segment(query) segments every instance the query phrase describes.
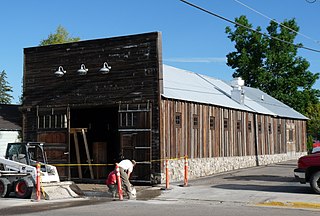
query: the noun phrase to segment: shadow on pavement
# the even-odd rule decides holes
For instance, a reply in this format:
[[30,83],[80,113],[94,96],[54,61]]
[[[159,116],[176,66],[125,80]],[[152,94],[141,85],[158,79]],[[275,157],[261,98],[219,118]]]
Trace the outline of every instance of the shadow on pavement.
[[246,184],[247,185],[240,184],[222,184],[218,185],[210,186],[213,188],[227,189],[234,190],[249,190],[256,191],[275,192],[287,193],[306,194],[313,194],[316,196],[320,196],[318,195],[313,193],[313,192],[310,187],[296,186],[278,186],[266,185]]
[[232,176],[224,177],[224,179],[234,180],[245,181],[263,181],[280,182],[296,182],[295,178],[293,177],[276,176],[274,175],[245,175],[243,176]]
[[288,163],[284,163],[274,164],[267,165],[267,167],[290,167],[295,168],[297,166],[297,162],[295,163],[290,163],[292,164]]

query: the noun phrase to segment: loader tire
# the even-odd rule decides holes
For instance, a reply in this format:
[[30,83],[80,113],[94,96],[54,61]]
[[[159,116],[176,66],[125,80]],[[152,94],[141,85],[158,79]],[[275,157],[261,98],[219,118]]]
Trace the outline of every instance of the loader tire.
[[32,193],[33,189],[33,184],[31,183],[32,186],[30,186],[30,180],[22,178],[15,182],[15,195],[17,198],[21,198],[25,199],[31,198]]
[[9,196],[9,195],[11,191],[11,185],[9,180],[5,178],[0,178],[0,197],[4,198]]

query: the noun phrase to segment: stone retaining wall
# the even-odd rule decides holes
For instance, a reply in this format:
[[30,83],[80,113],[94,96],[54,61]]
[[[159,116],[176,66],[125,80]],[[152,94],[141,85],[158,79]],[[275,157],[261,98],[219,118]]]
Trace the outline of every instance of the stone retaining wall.
[[[298,159],[301,155],[306,155],[306,152],[291,152],[286,154],[266,155],[259,155],[258,157],[254,156],[234,157],[205,158],[188,159],[188,179],[194,179],[200,177],[207,176],[215,174],[234,170],[242,168],[255,167],[253,166],[271,164],[294,159]],[[169,160],[169,172],[170,182],[183,181],[184,177],[184,165],[185,159],[179,160]],[[161,182],[165,184],[165,173],[161,173]]]

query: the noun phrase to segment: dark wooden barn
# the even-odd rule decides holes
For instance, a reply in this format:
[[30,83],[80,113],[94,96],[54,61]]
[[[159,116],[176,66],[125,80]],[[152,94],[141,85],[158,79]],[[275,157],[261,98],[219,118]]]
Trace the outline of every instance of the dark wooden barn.
[[[105,179],[108,172],[114,168],[113,164],[119,160],[120,155],[138,161],[132,177],[133,181],[160,183],[163,178],[163,160],[167,158],[175,158],[177,162],[171,165],[179,170],[180,157],[187,155],[193,160],[189,166],[196,166],[209,162],[196,159],[214,159],[228,157],[255,158],[259,155],[286,155],[305,151],[305,136],[306,118],[296,112],[292,115],[282,115],[258,103],[256,108],[248,108],[249,104],[241,104],[230,97],[232,88],[225,90],[219,87],[220,100],[235,102],[225,104],[209,100],[199,100],[202,96],[210,98],[202,89],[193,89],[188,79],[175,86],[174,82],[188,74],[183,71],[175,77],[170,75],[180,71],[162,64],[161,32],[152,32],[142,34],[38,47],[24,48],[23,106],[23,140],[45,142],[49,162],[58,166],[59,173],[62,178],[87,180],[94,179]],[[190,173],[194,177],[213,173],[206,170],[201,173]],[[178,175],[172,179],[178,180],[182,177]],[[205,87],[200,82],[200,88]],[[257,95],[251,94],[251,99]]]

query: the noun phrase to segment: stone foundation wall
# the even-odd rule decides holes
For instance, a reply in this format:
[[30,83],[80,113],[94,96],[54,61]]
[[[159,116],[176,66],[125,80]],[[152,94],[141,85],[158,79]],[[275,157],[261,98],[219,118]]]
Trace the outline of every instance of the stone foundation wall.
[[[258,157],[254,156],[234,157],[205,158],[188,159],[188,179],[195,179],[195,178],[207,176],[215,174],[234,170],[244,168],[253,167],[259,165],[266,165],[294,159],[297,159],[303,155],[306,155],[306,152],[291,152],[286,154],[266,155],[259,155]],[[185,159],[179,160],[169,160],[169,172],[170,182],[183,181],[184,177],[184,167]],[[165,184],[165,173],[161,173],[161,182]]]

